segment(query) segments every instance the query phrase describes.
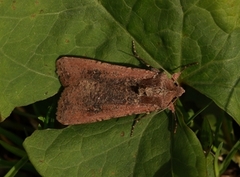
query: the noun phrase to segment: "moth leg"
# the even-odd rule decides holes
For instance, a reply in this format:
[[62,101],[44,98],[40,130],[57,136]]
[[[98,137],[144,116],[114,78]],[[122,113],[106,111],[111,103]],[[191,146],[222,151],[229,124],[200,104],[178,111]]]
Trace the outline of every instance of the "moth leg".
[[173,130],[174,134],[176,134],[178,123],[177,125],[177,120],[175,112],[173,114],[175,126],[174,127],[174,132]]
[[135,58],[139,60],[139,62],[146,66],[147,67],[151,70],[157,71],[156,70],[158,69],[154,68],[148,64],[137,54],[136,49],[135,43],[136,42],[132,41],[132,51]]
[[134,130],[136,125],[145,115],[146,114],[140,114],[142,115],[137,115],[134,119],[131,130],[130,137],[132,137],[133,133]]

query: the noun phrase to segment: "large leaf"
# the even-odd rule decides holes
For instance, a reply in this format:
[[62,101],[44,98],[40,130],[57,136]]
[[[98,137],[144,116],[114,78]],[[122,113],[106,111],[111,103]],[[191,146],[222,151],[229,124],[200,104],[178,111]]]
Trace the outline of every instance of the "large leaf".
[[133,176],[197,176],[202,177],[206,175],[206,170],[205,161],[201,146],[194,133],[187,127],[183,125],[183,127],[178,126],[176,133],[174,135],[172,127],[167,115],[163,113],[154,117],[151,115],[142,120],[137,124],[132,137],[129,136],[130,134],[132,119],[127,118],[123,119],[106,121],[104,122],[86,125],[71,126],[61,130],[49,130],[37,131],[29,138],[27,138],[24,144],[31,161],[42,176]]
[[[210,98],[221,108],[234,118],[239,125],[240,123],[240,114],[239,109],[240,103],[238,98],[240,93],[239,90],[240,83],[239,81],[240,75],[237,68],[240,64],[240,45],[239,41],[240,37],[239,19],[240,5],[240,1],[223,1],[211,4],[206,1],[201,1],[197,6],[193,5],[191,8],[187,8],[184,19],[183,27],[183,57],[189,58],[194,56],[199,62],[201,66],[199,69],[184,78],[184,82],[185,82]],[[194,75],[194,77],[190,76]]]
[[[0,84],[0,114],[2,118],[8,117],[14,107],[28,104],[45,99],[57,93],[61,86],[55,73],[55,63],[57,58],[62,55],[84,56],[111,62],[139,65],[138,61],[131,55],[131,39],[135,40],[138,54],[153,66],[158,68],[162,67],[168,71],[175,69],[179,66],[198,61],[198,66],[192,66],[183,72],[180,82],[184,82],[210,98],[221,108],[229,114],[240,124],[239,99],[239,73],[237,68],[240,64],[239,55],[240,43],[239,17],[240,5],[238,1],[224,1],[210,2],[205,0],[201,1],[171,1],[159,0],[155,1],[141,0],[116,1],[108,0],[97,1],[93,0],[33,1],[28,0],[24,1],[3,1],[0,5],[0,21],[1,25],[0,34],[1,57],[0,66],[1,77]],[[147,120],[141,120],[141,126],[137,125],[139,129],[143,128],[142,132],[137,131],[133,138],[128,137],[127,133],[121,138],[120,131],[128,132],[131,125],[131,120],[126,124],[112,120],[90,125],[73,126],[63,130],[53,130],[37,131],[26,141],[25,146],[31,160],[41,174],[49,176],[54,173],[54,169],[62,169],[59,173],[75,167],[84,168],[79,166],[83,163],[75,164],[80,157],[71,151],[71,147],[88,147],[89,153],[84,148],[76,151],[93,154],[93,162],[97,163],[94,159],[103,155],[105,161],[100,161],[97,165],[109,164],[114,156],[108,159],[105,151],[107,142],[111,150],[117,150],[116,158],[118,162],[113,170],[112,175],[126,169],[128,175],[140,173],[141,177],[147,170],[146,174],[163,174],[162,168],[171,171],[165,176],[177,176],[182,171],[186,172],[185,168],[176,169],[174,163],[176,159],[168,148],[180,141],[179,147],[189,144],[197,144],[195,147],[198,151],[189,155],[194,150],[188,149],[190,153],[186,154],[184,149],[177,149],[179,159],[192,158],[186,161],[186,169],[198,169],[193,172],[200,175],[199,169],[204,174],[203,163],[193,163],[201,161],[204,157],[197,157],[200,145],[192,138],[181,139],[182,133],[187,131],[193,137],[187,127],[178,128],[176,138],[168,141],[169,133],[166,126],[164,133],[160,129],[161,122],[167,121],[163,113],[151,120],[150,131],[144,131],[148,125]],[[118,168],[121,163],[120,157],[132,157],[133,153],[138,160],[131,159],[128,164],[123,160],[124,168]],[[66,143],[56,152],[56,145],[50,143]],[[146,145],[158,140],[158,147]],[[92,138],[80,142],[82,136],[88,136]],[[164,153],[168,154],[164,158],[155,154]],[[112,133],[104,133],[110,126]],[[142,156],[139,149],[143,147],[145,151]],[[66,166],[65,162],[72,162],[71,167]],[[105,168],[101,168],[100,174],[105,174]],[[154,134],[148,133],[156,129],[159,131]],[[126,154],[122,154],[121,149],[127,149]],[[84,167],[91,162],[88,158]],[[164,152],[160,149],[167,144]],[[172,164],[170,170],[168,162]],[[167,134],[164,139],[160,137]],[[125,143],[130,143],[129,148]],[[42,164],[42,160],[48,164]],[[57,158],[61,156],[61,161]],[[89,145],[88,141],[93,142]]]
[[1,3],[1,16],[0,21],[2,25],[0,30],[1,60],[0,70],[1,74],[0,91],[1,96],[0,113],[2,118],[7,117],[14,107],[29,104],[46,98],[56,93],[60,85],[55,73],[55,61],[61,55],[68,55],[85,56],[118,63],[137,63],[136,59],[126,54],[131,54],[131,40],[133,39],[138,43],[137,48],[140,55],[153,66],[158,67],[162,66],[167,70],[176,68],[182,64],[187,64],[193,62],[199,62],[199,66],[185,71],[182,80],[212,99],[223,109],[227,111],[240,124],[238,107],[239,103],[238,99],[239,73],[237,69],[239,65],[239,16],[240,6],[238,1],[209,3],[205,1],[189,1],[185,2],[173,1],[169,2],[160,0],[155,3],[146,0],[138,1],[100,1],[72,1],[58,2],[54,4],[45,1],[30,2],[5,1]]

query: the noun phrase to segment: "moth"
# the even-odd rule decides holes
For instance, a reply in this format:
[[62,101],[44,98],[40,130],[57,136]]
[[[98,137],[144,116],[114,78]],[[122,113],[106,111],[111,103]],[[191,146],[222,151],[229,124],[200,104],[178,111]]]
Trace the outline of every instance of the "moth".
[[[176,81],[180,74],[181,73],[174,73],[170,79],[165,72],[153,68],[147,69],[134,68],[106,63],[90,59],[69,57],[62,57],[56,61],[57,73],[64,88],[58,103],[57,114],[57,120],[64,125],[83,124],[89,123],[121,117],[129,115],[146,113],[168,109],[174,112],[174,103],[176,99],[182,95],[185,91]],[[137,55],[134,55],[139,59],[141,58]]]

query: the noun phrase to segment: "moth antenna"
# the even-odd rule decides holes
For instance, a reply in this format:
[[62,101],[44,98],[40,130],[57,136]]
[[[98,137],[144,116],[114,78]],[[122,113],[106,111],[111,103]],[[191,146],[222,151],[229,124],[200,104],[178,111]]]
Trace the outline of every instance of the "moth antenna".
[[186,69],[191,66],[198,65],[200,63],[196,62],[192,62],[194,63],[190,63],[183,66],[182,67],[180,71],[181,72],[182,72]]
[[197,65],[199,63],[197,62],[192,62],[194,63],[190,63],[186,65],[182,66],[180,72],[176,73],[175,72],[172,76],[172,80],[177,83],[176,80],[177,82],[177,80],[180,76],[182,72],[186,69],[191,66]]

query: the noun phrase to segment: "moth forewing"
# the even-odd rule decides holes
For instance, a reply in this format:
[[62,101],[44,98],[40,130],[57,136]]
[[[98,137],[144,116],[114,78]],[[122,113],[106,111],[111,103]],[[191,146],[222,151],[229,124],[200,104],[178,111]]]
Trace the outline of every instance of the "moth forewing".
[[174,78],[169,78],[165,72],[160,72],[157,70],[150,70],[120,66],[89,59],[69,57],[63,57],[57,60],[57,70],[61,83],[65,87],[58,103],[57,116],[57,120],[63,124],[67,125],[88,123],[135,114],[147,113],[158,110],[169,109],[174,112],[174,107],[173,102],[184,93],[184,89],[177,84]]

